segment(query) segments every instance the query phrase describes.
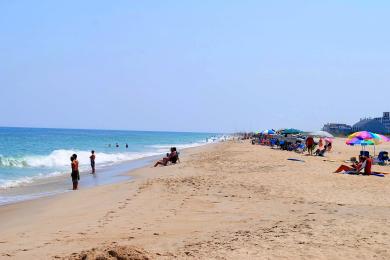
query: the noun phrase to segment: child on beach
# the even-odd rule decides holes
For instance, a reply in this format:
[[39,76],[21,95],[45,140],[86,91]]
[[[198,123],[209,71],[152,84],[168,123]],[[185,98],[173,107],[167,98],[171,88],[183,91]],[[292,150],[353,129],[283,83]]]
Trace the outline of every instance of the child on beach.
[[73,186],[73,190],[77,190],[78,188],[78,182],[80,179],[79,170],[78,165],[79,167],[79,163],[77,159],[77,155],[75,154],[73,154],[71,158],[71,164],[72,172],[71,174]]
[[91,152],[90,161],[92,170],[92,174],[95,174],[95,152],[93,149]]

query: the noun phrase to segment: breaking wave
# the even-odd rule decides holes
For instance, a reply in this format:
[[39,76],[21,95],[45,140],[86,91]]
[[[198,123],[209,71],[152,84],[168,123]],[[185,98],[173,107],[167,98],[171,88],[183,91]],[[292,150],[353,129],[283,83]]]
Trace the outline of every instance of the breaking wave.
[[[0,156],[0,167],[7,167],[24,168],[28,167],[35,168],[58,168],[69,167],[70,163],[70,156],[75,153],[78,155],[78,159],[81,165],[88,165],[90,161],[89,162],[90,151],[61,150],[56,150],[47,155],[39,155],[19,157],[10,157]],[[155,152],[139,153],[101,153],[96,153],[96,159],[98,164],[112,164],[117,163],[122,161],[126,161],[138,159],[159,154]]]

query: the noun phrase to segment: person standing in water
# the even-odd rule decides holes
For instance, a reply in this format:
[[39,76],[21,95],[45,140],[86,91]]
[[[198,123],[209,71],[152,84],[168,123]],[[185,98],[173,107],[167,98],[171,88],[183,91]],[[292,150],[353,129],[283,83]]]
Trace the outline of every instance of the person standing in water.
[[92,170],[92,174],[95,174],[95,152],[93,149],[91,152],[90,161]]
[[79,170],[78,165],[79,167],[79,163],[77,159],[77,155],[75,154],[73,154],[71,158],[71,164],[72,172],[71,174],[73,186],[73,190],[77,190],[78,188],[78,182],[80,179]]
[[127,142],[125,146],[126,148],[127,149],[128,149],[128,145]]

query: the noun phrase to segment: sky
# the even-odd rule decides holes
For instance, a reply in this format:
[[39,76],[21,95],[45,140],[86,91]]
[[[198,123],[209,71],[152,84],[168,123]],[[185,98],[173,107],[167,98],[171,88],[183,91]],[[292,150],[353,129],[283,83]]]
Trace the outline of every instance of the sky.
[[272,128],[292,127],[305,130],[318,130],[327,122],[353,123],[366,116],[381,116],[383,111],[389,111],[390,53],[389,15],[390,1],[337,0],[333,1],[220,1],[154,1],[44,0],[39,1],[1,0],[0,6],[0,126],[185,131],[220,132],[253,131]]

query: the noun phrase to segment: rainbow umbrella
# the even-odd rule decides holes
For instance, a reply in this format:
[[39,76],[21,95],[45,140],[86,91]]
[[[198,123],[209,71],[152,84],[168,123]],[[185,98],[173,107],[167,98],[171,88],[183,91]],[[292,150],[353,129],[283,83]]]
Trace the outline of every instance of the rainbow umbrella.
[[346,141],[347,146],[348,145],[361,145],[363,149],[365,145],[374,145],[374,157],[375,155],[375,145],[377,145],[383,142],[383,141],[388,142],[390,141],[390,138],[387,137],[382,135],[366,131],[359,131],[361,132],[356,132],[350,135]]
[[374,139],[383,141],[388,142],[390,142],[390,138],[387,137],[383,135],[377,134],[372,132],[364,131],[359,131],[361,132],[356,132],[348,136],[348,139],[359,138],[357,139],[365,140],[369,140]]
[[379,143],[381,142],[376,139],[370,139],[364,140],[354,137],[356,138],[348,139],[346,140],[346,144],[349,145],[353,146],[354,145],[360,145],[364,146],[369,145],[374,145],[381,144]]

